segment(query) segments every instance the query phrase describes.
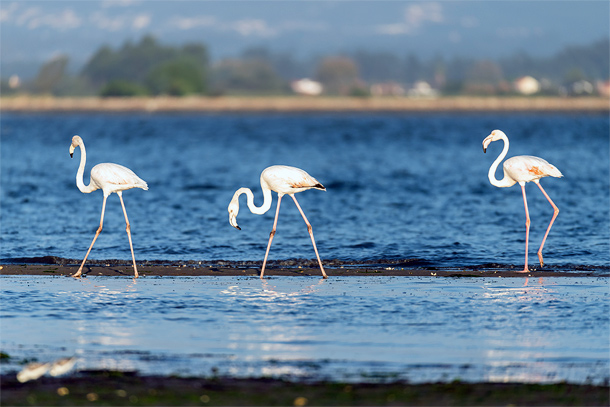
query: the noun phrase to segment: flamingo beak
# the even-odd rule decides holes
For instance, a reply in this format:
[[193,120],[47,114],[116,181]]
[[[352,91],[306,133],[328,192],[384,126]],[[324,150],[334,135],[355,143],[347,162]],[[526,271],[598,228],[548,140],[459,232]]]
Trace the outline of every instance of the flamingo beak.
[[75,149],[75,147],[71,144],[69,149],[70,157],[73,158],[73,153]]
[[486,153],[486,150],[489,145],[493,140],[492,139],[492,134],[484,139],[482,144],[483,148],[483,152]]
[[229,219],[230,225],[239,230],[241,230],[241,229],[238,225],[236,220],[236,216],[232,213],[230,213]]

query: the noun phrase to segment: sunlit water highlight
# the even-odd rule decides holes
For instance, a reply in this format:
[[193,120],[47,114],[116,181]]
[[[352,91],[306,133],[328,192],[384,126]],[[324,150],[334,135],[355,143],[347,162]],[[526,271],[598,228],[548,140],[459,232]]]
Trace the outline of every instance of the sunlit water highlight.
[[237,377],[263,376],[360,381],[405,379],[414,382],[463,380],[468,381],[489,381],[609,383],[609,301],[608,278],[528,278],[336,277],[326,280],[304,277],[271,277],[265,281],[250,277],[201,277],[163,278],[145,277],[135,281],[126,278],[88,277],[81,280],[49,276],[3,276],[0,280],[2,290],[1,349],[11,356],[10,363],[0,365],[3,373],[16,371],[20,360],[35,358],[42,362],[73,355],[79,356],[78,369],[103,369],[136,370],[144,374],[169,374],[205,376],[226,375]]

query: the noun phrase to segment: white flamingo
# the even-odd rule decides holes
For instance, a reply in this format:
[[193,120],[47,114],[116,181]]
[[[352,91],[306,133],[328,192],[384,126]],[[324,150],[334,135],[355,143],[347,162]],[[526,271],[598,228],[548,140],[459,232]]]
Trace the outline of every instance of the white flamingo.
[[80,277],[86,260],[97,238],[102,230],[106,203],[107,198],[111,193],[115,193],[119,196],[123,211],[126,223],[126,231],[128,236],[134,268],[134,274],[137,279],[138,275],[133,248],[129,222],[122,197],[122,191],[134,188],[140,188],[144,190],[148,190],[147,183],[141,179],[131,170],[123,166],[112,163],[102,163],[95,166],[91,169],[89,185],[85,185],[83,181],[83,177],[86,160],[86,152],[84,142],[80,136],[75,135],[72,140],[69,150],[71,158],[76,147],[80,147],[81,151],[81,158],[76,177],[76,184],[80,191],[84,193],[90,193],[101,188],[103,192],[103,203],[99,228],[97,230],[94,238],[80,267],[73,277]]
[[564,176],[557,168],[541,158],[533,156],[519,156],[511,157],[503,163],[504,177],[500,180],[496,179],[495,174],[496,170],[500,163],[505,157],[509,148],[509,140],[505,133],[499,130],[495,130],[483,140],[483,151],[485,152],[491,142],[500,140],[504,140],[504,147],[501,153],[491,166],[488,173],[488,177],[491,184],[498,187],[509,187],[518,182],[521,187],[523,196],[526,218],[525,262],[525,264],[523,272],[529,272],[528,267],[528,248],[530,221],[525,189],[525,183],[532,181],[537,185],[554,209],[554,213],[545,234],[537,254],[542,268],[543,264],[542,250],[553,223],[558,215],[559,210],[540,184],[539,180],[544,177],[549,176],[560,178]]
[[267,168],[261,173],[260,180],[264,198],[263,206],[259,207],[255,206],[253,194],[249,188],[241,188],[236,191],[228,207],[229,217],[229,221],[232,226],[240,230],[236,220],[239,210],[239,199],[240,195],[245,193],[247,196],[247,205],[251,212],[255,214],[264,214],[270,209],[272,202],[272,196],[271,191],[278,192],[278,202],[273,227],[270,235],[260,276],[261,280],[263,278],[267,259],[271,243],[275,234],[280,207],[281,200],[284,195],[289,195],[294,201],[306,224],[323,277],[327,279],[327,276],[321,262],[315,242],[311,224],[308,221],[303,211],[295,198],[294,194],[300,192],[310,189],[326,190],[322,184],[303,170],[293,167],[280,165],[276,165]]

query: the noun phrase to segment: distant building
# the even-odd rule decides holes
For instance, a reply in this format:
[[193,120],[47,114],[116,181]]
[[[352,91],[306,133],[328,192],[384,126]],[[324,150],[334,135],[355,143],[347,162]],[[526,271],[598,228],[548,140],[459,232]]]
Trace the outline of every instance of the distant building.
[[525,95],[530,95],[538,93],[541,89],[540,82],[534,78],[530,76],[525,76],[515,80],[513,83],[515,90],[519,93]]
[[571,84],[571,93],[575,95],[588,95],[593,94],[594,90],[594,85],[589,82],[585,80],[580,80]]
[[407,92],[407,95],[411,97],[434,97],[438,96],[438,91],[430,86],[430,84],[424,81],[419,81],[414,83],[413,87]]
[[317,96],[321,94],[323,90],[323,86],[320,82],[314,81],[308,78],[304,78],[299,80],[294,81],[291,83],[291,87],[294,92],[298,94],[310,96]]
[[387,82],[385,83],[377,83],[370,86],[370,91],[371,95],[376,96],[404,96],[406,92],[403,86],[397,83],[393,82]]
[[12,89],[16,89],[20,87],[21,83],[20,77],[16,75],[12,75],[9,79],[8,82],[9,88]]
[[610,97],[610,81],[606,80],[607,81],[598,81],[597,84],[597,90],[600,95],[606,97]]

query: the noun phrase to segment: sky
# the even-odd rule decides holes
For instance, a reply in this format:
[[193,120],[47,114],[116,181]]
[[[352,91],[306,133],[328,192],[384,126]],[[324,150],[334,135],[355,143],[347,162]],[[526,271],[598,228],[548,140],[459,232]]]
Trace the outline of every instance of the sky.
[[237,56],[246,48],[262,46],[276,52],[288,52],[300,58],[359,50],[395,52],[398,56],[413,53],[424,58],[435,56],[468,56],[480,58],[497,58],[524,51],[534,56],[550,56],[568,45],[586,45],[610,35],[610,2],[603,0],[547,1],[319,1],[299,0],[251,1],[109,0],[48,0],[44,1],[2,0],[0,4],[0,60],[3,78],[12,74],[14,70],[38,69],[39,64],[61,54],[68,54],[73,69],[81,66],[104,44],[118,49],[125,41],[138,41],[145,35],[152,34],[163,44],[180,45],[191,42],[200,42],[206,45],[213,60]]

